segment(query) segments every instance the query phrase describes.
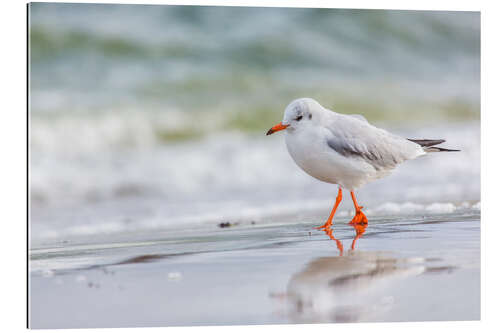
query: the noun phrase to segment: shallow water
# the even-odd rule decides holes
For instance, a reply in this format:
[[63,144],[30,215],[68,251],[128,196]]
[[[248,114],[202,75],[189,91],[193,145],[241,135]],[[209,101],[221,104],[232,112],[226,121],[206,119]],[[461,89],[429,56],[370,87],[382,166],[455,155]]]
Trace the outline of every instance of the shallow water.
[[285,218],[266,224],[240,225],[227,228],[181,229],[174,233],[147,235],[123,235],[113,240],[62,244],[57,247],[31,250],[31,325],[36,328],[195,325],[388,321],[479,320],[480,300],[480,231],[479,212],[467,210],[457,214],[413,215],[373,219],[351,249],[356,233],[344,218],[337,219],[332,235],[338,242],[333,240],[323,232],[312,229],[312,221],[283,225]]

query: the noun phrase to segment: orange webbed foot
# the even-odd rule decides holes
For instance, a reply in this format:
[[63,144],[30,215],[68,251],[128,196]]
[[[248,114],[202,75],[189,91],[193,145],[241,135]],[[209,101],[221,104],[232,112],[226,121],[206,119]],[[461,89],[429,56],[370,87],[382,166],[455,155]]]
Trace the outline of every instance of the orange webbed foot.
[[325,223],[324,225],[318,227],[314,227],[314,229],[321,230],[325,230],[331,227],[332,223],[327,223],[329,222]]
[[366,216],[361,210],[364,207],[360,206],[359,209],[356,210],[356,213],[354,217],[349,223],[350,225],[361,224],[368,224],[368,220]]

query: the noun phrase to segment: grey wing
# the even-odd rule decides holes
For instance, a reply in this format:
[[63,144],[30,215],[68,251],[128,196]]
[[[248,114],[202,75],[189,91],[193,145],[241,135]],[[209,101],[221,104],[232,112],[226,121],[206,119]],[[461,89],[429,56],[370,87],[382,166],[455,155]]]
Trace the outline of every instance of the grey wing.
[[387,169],[392,169],[398,164],[408,159],[414,158],[424,153],[423,150],[416,144],[405,139],[391,134],[384,130],[375,127],[364,121],[338,114],[338,117],[327,127],[329,134],[327,140],[327,145],[341,155],[347,158],[358,158],[363,160],[373,166],[376,170]]

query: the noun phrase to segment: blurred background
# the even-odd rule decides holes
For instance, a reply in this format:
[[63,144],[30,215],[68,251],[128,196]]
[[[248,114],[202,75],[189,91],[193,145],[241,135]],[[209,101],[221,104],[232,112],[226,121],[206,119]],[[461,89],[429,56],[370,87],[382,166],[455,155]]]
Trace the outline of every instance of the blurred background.
[[[288,212],[299,219],[327,215],[336,193],[336,186],[318,182],[301,171],[289,157],[281,135],[266,137],[264,132],[281,120],[284,108],[294,98],[311,97],[339,113],[362,113],[370,122],[407,137],[449,140],[445,147],[462,149],[462,153],[424,157],[398,169],[394,175],[361,189],[359,199],[372,215],[408,212],[447,212],[471,206],[479,208],[480,30],[479,12],[451,12],[174,6],[63,4],[33,3],[29,10],[30,58],[31,237],[34,242],[61,240],[72,236],[147,230],[205,223],[262,221]],[[349,202],[342,205],[346,217],[352,208]]]

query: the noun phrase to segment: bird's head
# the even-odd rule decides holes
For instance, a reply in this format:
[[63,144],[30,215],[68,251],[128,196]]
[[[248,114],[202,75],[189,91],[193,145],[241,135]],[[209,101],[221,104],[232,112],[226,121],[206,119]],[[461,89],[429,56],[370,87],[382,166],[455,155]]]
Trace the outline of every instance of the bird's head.
[[284,116],[282,121],[273,127],[268,131],[266,135],[272,134],[278,131],[286,129],[293,130],[305,124],[309,123],[315,119],[318,111],[322,108],[320,104],[316,101],[310,98],[301,98],[293,101],[287,106],[284,112]]

